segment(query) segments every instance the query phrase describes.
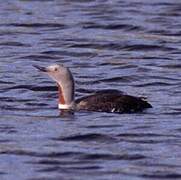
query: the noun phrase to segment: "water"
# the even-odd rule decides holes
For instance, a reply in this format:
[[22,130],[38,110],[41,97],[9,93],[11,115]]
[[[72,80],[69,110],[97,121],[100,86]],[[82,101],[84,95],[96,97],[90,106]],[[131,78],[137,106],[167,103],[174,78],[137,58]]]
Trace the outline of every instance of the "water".
[[[97,180],[114,179],[134,180],[141,179],[181,179],[181,86],[180,82],[181,72],[181,33],[180,29],[181,3],[176,0],[158,0],[146,1],[142,0],[88,1],[67,1],[49,0],[39,1],[14,0],[1,2],[0,11],[0,137],[0,179],[52,180],[57,179],[93,179]],[[57,108],[57,94],[55,84],[52,80],[32,67],[32,64],[46,66],[55,63],[62,63],[71,68],[76,80],[76,96],[80,97],[88,94],[96,90],[112,88],[124,91],[131,95],[146,96],[154,108],[142,113],[134,114],[118,114],[87,112],[78,112],[71,116],[60,117]]]

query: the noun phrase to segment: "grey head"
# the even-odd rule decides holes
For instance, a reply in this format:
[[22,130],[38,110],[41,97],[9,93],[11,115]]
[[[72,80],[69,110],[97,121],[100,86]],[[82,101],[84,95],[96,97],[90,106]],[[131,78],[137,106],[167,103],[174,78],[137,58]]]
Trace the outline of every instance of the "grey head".
[[66,67],[62,65],[54,64],[47,67],[42,67],[35,65],[34,66],[34,67],[43,72],[47,74],[57,83],[61,90],[62,91],[58,93],[62,93],[63,96],[65,101],[65,104],[69,104],[73,102],[74,100],[74,80],[71,71]]

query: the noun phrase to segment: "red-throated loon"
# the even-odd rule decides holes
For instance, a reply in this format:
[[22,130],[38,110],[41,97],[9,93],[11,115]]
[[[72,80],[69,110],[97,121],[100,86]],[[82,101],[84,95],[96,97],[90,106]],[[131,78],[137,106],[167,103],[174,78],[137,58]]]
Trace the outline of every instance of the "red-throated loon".
[[116,90],[105,90],[99,91],[94,94],[80,98],[76,100],[74,98],[74,80],[71,72],[69,68],[62,66],[64,65],[60,65],[54,64],[56,65],[51,65],[47,67],[42,67],[35,65],[33,66],[35,67],[41,71],[46,73],[56,82],[58,86],[59,100],[58,108],[61,110],[73,110],[77,111],[81,110],[94,111],[105,112],[126,113],[140,112],[143,110],[147,108],[151,108],[152,107],[144,98],[140,97],[136,97],[124,94],[120,91]]

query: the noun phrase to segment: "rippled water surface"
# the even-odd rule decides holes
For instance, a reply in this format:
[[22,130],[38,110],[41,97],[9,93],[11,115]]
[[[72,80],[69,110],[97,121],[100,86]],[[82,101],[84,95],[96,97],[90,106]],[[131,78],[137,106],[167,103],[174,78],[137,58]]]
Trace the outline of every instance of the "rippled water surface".
[[[113,179],[135,180],[140,179],[181,179],[181,36],[181,3],[177,0],[154,0],[150,1],[140,0],[120,0],[110,1],[96,0],[84,1],[80,0],[70,1],[48,0],[44,1],[36,0],[30,1],[24,0],[1,1],[0,12],[0,139],[0,179],[52,180],[57,179],[94,179],[98,180]],[[71,116],[60,116],[57,107],[57,89],[55,83],[49,78],[32,67],[32,64],[46,66],[54,63],[61,63],[71,68],[76,80],[76,96],[80,97],[101,89],[118,89],[137,96],[146,96],[154,108],[139,114],[119,114],[88,112],[77,112]]]

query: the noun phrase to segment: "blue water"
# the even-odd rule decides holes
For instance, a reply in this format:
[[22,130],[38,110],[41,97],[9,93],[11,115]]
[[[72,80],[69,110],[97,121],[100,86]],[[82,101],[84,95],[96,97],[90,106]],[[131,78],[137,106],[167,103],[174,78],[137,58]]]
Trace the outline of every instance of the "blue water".
[[[142,0],[88,1],[66,1],[15,0],[1,2],[0,11],[0,137],[0,179],[54,180],[59,179],[65,180],[93,179],[97,180],[114,179],[134,180],[153,179],[181,179],[181,59],[181,20],[181,3],[176,0],[158,0],[146,1]],[[55,63],[62,63],[71,69],[76,81],[76,98],[84,96],[98,90],[111,88],[120,90],[132,95],[147,97],[153,108],[139,114],[117,114],[90,112],[77,112],[71,116],[60,116],[57,107],[57,92],[56,85],[50,78],[36,70],[32,65],[48,66]]]

